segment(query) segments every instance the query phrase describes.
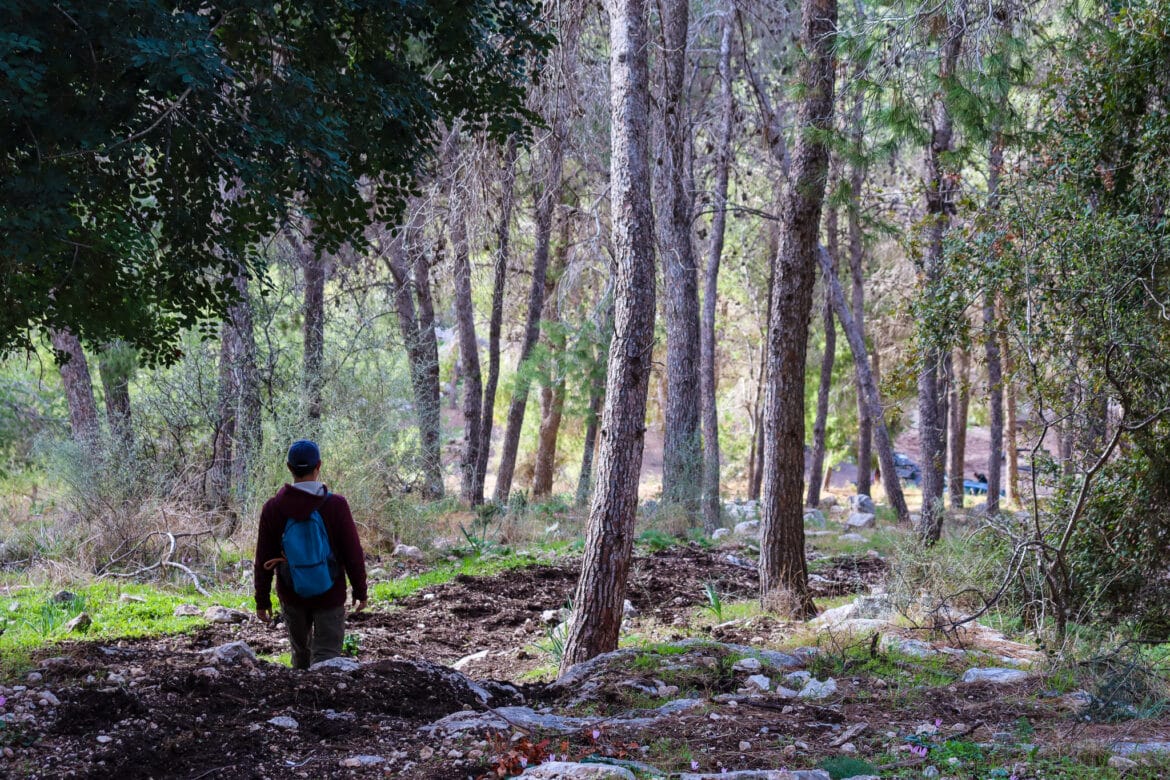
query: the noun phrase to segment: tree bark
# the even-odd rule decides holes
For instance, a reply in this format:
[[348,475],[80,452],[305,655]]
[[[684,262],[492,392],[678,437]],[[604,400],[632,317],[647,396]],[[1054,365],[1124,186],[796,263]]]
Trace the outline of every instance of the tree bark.
[[594,454],[596,446],[599,419],[602,407],[603,396],[599,391],[593,390],[590,398],[589,415],[586,425],[581,466],[576,495],[576,505],[582,507],[587,504],[592,490],[592,474]]
[[301,245],[301,256],[305,285],[303,309],[304,323],[303,338],[304,350],[303,361],[306,414],[311,435],[315,437],[319,436],[323,402],[324,338],[325,315],[324,308],[324,292],[327,273],[326,262],[321,252],[307,240]]
[[[852,306],[852,314],[857,327],[864,339],[865,331],[864,300],[864,245],[861,224],[861,203],[865,174],[864,164],[860,161],[862,150],[862,103],[859,97],[854,106],[854,153],[856,157],[852,164],[850,174],[850,202],[848,212],[848,225]],[[871,495],[872,441],[872,422],[860,377],[855,373],[855,385],[857,393],[858,418],[857,461],[858,466],[857,485],[858,494]]]
[[78,338],[71,330],[50,330],[50,341],[54,349],[58,353],[57,360],[67,402],[71,431],[74,439],[87,451],[96,446],[100,430],[91,376],[85,354]]
[[949,492],[950,504],[953,509],[962,509],[964,500],[963,484],[965,477],[964,471],[969,392],[970,354],[966,349],[958,351],[958,365],[952,381],[950,411],[950,448],[949,481],[951,488]]
[[[483,483],[478,478],[478,462],[481,445],[483,392],[471,287],[470,249],[467,237],[464,184],[458,177],[456,165],[452,164],[449,170],[449,198],[450,218],[449,229],[454,265],[454,296],[459,339],[461,369],[464,385],[463,405],[464,435],[460,464],[461,480],[461,500],[473,507],[483,503]],[[451,151],[451,160],[455,160],[456,152]]]
[[[757,384],[755,407],[753,411],[754,434],[749,467],[750,476],[749,485],[749,500],[758,501],[761,495],[763,476],[763,450],[764,446],[763,401],[766,389],[768,372],[767,360],[768,348],[766,330],[761,344],[760,373]],[[766,323],[771,322],[772,308],[772,298],[775,285],[775,262],[769,262],[769,278],[768,282]],[[774,240],[768,245],[771,250],[769,259],[774,258],[779,250],[778,232],[773,233]]]
[[[813,431],[813,443],[809,469],[806,504],[810,507],[818,507],[825,475],[826,433],[829,402],[836,346],[836,334],[833,314],[830,280],[824,278],[823,320],[825,337],[825,345],[821,361],[816,410]],[[838,253],[838,220],[836,207],[829,206],[826,218],[827,250],[832,261],[833,273],[836,273]],[[859,481],[862,467],[859,462],[858,471]]]
[[721,109],[718,142],[716,153],[712,209],[711,240],[707,261],[701,317],[701,371],[700,382],[702,410],[703,474],[701,497],[704,530],[709,534],[721,525],[720,488],[720,459],[718,422],[715,341],[715,320],[718,291],[718,277],[724,243],[734,110],[733,77],[731,65],[731,54],[735,15],[735,0],[728,0],[724,13],[719,56],[719,71],[721,87]]
[[[421,323],[423,304],[417,279],[421,273],[425,281],[429,271],[424,261],[412,263],[411,255],[416,253],[419,259],[425,254],[418,249],[421,211],[415,208],[410,223],[402,227],[398,234],[392,237],[385,258],[395,285],[394,292],[395,304],[400,333],[406,350],[420,436],[420,463],[423,473],[423,496],[430,499],[441,497],[443,490],[441,468],[438,449],[438,396],[437,349],[433,327],[425,334]],[[415,301],[416,295],[420,298],[417,308]],[[428,346],[434,349],[433,355]]]
[[565,381],[561,379],[550,385],[541,386],[541,416],[532,487],[532,498],[546,497],[551,494],[554,481],[557,439],[562,418],[565,399]]
[[1004,434],[1006,454],[1006,499],[1009,504],[1017,507],[1021,505],[1021,500],[1019,484],[1017,414],[1016,394],[1013,381],[1014,373],[1013,357],[1005,334],[1000,333],[1000,345],[1004,370],[1003,384],[1004,400]]
[[441,451],[441,390],[438,348],[433,299],[430,279],[431,265],[428,253],[421,243],[421,230],[408,245],[413,259],[413,280],[417,301],[418,335],[423,372],[423,394],[418,413],[421,433],[425,480],[424,496],[433,499],[441,498],[445,491],[442,474]]
[[103,388],[104,401],[110,430],[114,437],[124,449],[130,449],[133,445],[133,434],[131,424],[131,402],[129,390],[129,383],[134,372],[135,356],[132,349],[121,343],[108,344],[99,356],[99,374]]
[[508,412],[504,440],[501,447],[494,498],[497,503],[506,504],[511,491],[520,438],[531,382],[524,376],[522,369],[538,343],[549,260],[553,217],[561,193],[564,151],[562,141],[563,128],[553,127],[548,136],[548,156],[541,186],[537,192],[535,208],[535,245],[532,278],[529,294],[526,327],[519,358],[516,381]]
[[[917,385],[923,499],[919,536],[926,545],[934,544],[940,537],[943,519],[943,475],[945,463],[945,419],[939,414],[943,400],[939,377],[945,366],[945,353],[936,343],[938,334],[923,334]],[[939,90],[933,99],[931,141],[927,150],[924,176],[928,226],[921,285],[928,302],[938,296],[943,272],[943,240],[954,211],[959,179],[948,160],[953,144],[953,121],[943,91]],[[958,7],[950,10],[946,22],[945,37],[940,47],[938,81],[945,85],[953,78],[964,35],[965,0],[959,0]]]
[[809,321],[817,261],[818,232],[827,176],[829,154],[826,138],[833,128],[836,15],[837,0],[803,0],[800,41],[807,58],[801,61],[801,80],[806,90],[797,112],[797,138],[792,156],[790,184],[784,194],[780,216],[780,250],[775,261],[775,278],[768,337],[768,374],[764,419],[764,473],[759,571],[762,607],[801,620],[817,613],[808,586],[803,520],[804,454],[804,383]]
[[[990,440],[987,474],[988,487],[986,507],[989,516],[998,513],[1002,479],[1001,463],[1003,459],[1004,417],[1004,397],[1003,374],[996,321],[996,290],[990,287],[984,293],[982,314],[985,360],[987,369]],[[988,184],[988,212],[994,218],[999,212],[999,183],[1003,161],[1003,146],[1002,135],[996,130],[992,135],[990,144]],[[988,256],[987,261],[989,265],[996,261],[994,257]]]
[[241,270],[233,277],[238,299],[228,308],[228,322],[238,338],[237,380],[240,397],[237,427],[237,437],[238,445],[232,461],[232,479],[237,499],[241,499],[246,488],[253,466],[262,446],[261,389],[260,375],[258,367],[252,301],[249,290],[248,275]]
[[217,410],[217,423],[212,442],[212,459],[208,500],[213,507],[226,510],[231,507],[234,461],[238,454],[235,447],[238,436],[240,397],[239,375],[236,369],[240,362],[242,350],[238,333],[229,320],[221,324],[221,342],[219,366]]
[[511,218],[514,202],[514,169],[517,145],[514,137],[509,140],[502,169],[502,188],[493,281],[492,305],[490,318],[488,352],[489,360],[488,375],[483,394],[481,445],[477,466],[477,480],[480,485],[484,483],[490,454],[495,402],[499,377],[500,343],[506,275],[509,258],[509,241]]
[[663,143],[655,171],[657,231],[665,285],[666,391],[663,473],[663,501],[682,505],[691,513],[697,513],[703,480],[703,455],[700,426],[700,337],[697,269],[691,235],[693,196],[689,157],[691,127],[685,89],[686,80],[689,0],[659,0],[663,34],[661,116]]
[[871,369],[864,338],[852,316],[843,291],[835,275],[831,275],[831,259],[826,251],[820,251],[821,272],[828,274],[834,308],[851,349],[856,373],[861,379],[864,394],[873,426],[874,441],[877,451],[883,487],[890,504],[895,511],[899,523],[910,524],[909,512],[894,465],[893,446],[885,421],[884,412],[878,389],[877,367],[879,362],[875,352],[874,359],[874,369]]
[[648,163],[648,131],[649,111],[646,0],[606,0],[610,18],[611,194],[612,232],[615,251],[615,326],[609,354],[597,480],[589,515],[583,559],[560,670],[617,647],[633,541],[645,428],[644,419],[654,340],[655,302],[655,271]]

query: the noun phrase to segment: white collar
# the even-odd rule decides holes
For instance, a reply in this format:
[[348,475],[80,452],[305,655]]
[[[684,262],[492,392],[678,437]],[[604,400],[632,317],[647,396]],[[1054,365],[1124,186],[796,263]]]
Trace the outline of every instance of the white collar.
[[322,481],[302,481],[291,483],[291,486],[295,489],[317,496],[322,496],[326,491],[326,487]]

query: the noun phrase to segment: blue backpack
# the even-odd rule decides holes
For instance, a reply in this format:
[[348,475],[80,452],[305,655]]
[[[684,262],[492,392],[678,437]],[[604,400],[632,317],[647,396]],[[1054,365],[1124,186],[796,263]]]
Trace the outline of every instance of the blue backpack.
[[283,573],[297,595],[308,598],[322,595],[333,587],[336,577],[340,573],[338,564],[333,554],[320,509],[331,495],[327,491],[325,496],[308,517],[302,519],[288,518],[282,537],[282,544],[285,561],[281,568]]

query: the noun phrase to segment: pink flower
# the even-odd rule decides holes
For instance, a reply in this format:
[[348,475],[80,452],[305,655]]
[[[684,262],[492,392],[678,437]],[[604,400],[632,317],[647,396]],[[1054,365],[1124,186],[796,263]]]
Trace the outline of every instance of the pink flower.
[[596,729],[595,728],[592,732],[592,737],[595,741],[596,740],[600,738],[601,734],[600,730]]
[[2,696],[0,696],[0,707],[4,707],[6,704],[6,697]]
[[691,769],[697,771],[699,768],[699,762],[696,760],[692,760],[691,763]]
[[520,756],[519,758],[519,762],[522,767],[526,767],[528,763],[528,758],[525,756]]

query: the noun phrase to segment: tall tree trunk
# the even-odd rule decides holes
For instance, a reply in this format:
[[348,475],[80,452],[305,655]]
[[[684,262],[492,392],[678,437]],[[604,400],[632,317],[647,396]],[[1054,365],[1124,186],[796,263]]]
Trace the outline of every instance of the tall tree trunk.
[[799,619],[817,614],[808,586],[803,520],[804,454],[804,383],[809,321],[817,263],[818,235],[828,167],[827,136],[833,128],[835,52],[837,0],[803,0],[800,41],[807,58],[802,60],[800,81],[807,88],[797,112],[797,138],[792,156],[790,184],[784,194],[780,216],[780,249],[775,261],[775,278],[768,337],[768,373],[764,420],[764,473],[759,571],[762,607]]
[[[922,475],[922,514],[918,533],[925,544],[933,544],[940,538],[943,519],[943,476],[945,461],[945,418],[940,416],[940,407],[944,401],[939,379],[945,363],[944,351],[936,344],[938,335],[927,332],[923,335],[917,386]],[[931,115],[932,131],[925,164],[925,188],[928,224],[925,256],[922,269],[922,294],[930,301],[939,295],[943,272],[943,242],[955,204],[958,185],[957,177],[948,158],[953,147],[953,122],[943,89],[938,89],[933,100]],[[938,82],[946,86],[953,78],[965,31],[965,0],[961,0],[948,14],[944,39],[940,47]]]
[[610,18],[611,160],[611,219],[615,260],[615,326],[609,354],[597,480],[589,515],[581,572],[574,598],[574,613],[570,622],[560,670],[617,647],[632,548],[645,429],[644,420],[654,338],[655,304],[655,270],[650,188],[648,123],[649,119],[647,10],[645,0],[606,0]]
[[[768,344],[766,331],[761,343],[760,374],[757,382],[755,408],[753,414],[754,435],[751,453],[754,469],[750,468],[749,493],[749,500],[758,501],[761,495],[763,475],[764,424],[763,420],[764,398],[766,390],[768,373]],[[768,282],[766,323],[770,323],[772,314],[772,299],[775,286],[775,263],[771,261],[779,250],[778,231],[773,231],[774,242],[769,242],[769,278]]]
[[704,284],[701,318],[701,382],[703,459],[702,504],[703,526],[708,535],[721,525],[720,496],[720,457],[718,433],[717,383],[715,347],[715,320],[718,291],[718,277],[723,249],[726,221],[726,210],[735,102],[732,87],[731,51],[735,17],[735,0],[728,0],[724,13],[719,59],[719,71],[721,86],[721,110],[714,183],[711,237]]
[[519,359],[516,381],[508,412],[504,440],[502,444],[494,498],[497,503],[506,503],[511,491],[520,437],[531,383],[521,370],[530,357],[538,342],[549,260],[553,217],[561,193],[564,150],[562,142],[563,127],[556,126],[548,134],[547,155],[541,185],[537,192],[534,218],[535,226],[535,243],[532,278],[529,294],[526,326]]
[[429,255],[421,242],[421,231],[414,233],[408,247],[413,258],[413,278],[417,309],[419,351],[422,368],[422,392],[418,412],[421,434],[425,479],[424,496],[433,499],[441,498],[445,491],[442,474],[441,451],[441,391],[439,358],[433,299],[430,280],[431,265]]
[[[860,161],[862,150],[862,104],[859,96],[854,106],[854,152],[856,156],[851,165],[850,176],[850,202],[848,212],[848,223],[852,308],[853,319],[864,340],[865,334],[864,297],[864,246],[861,222],[861,204],[865,174],[864,164]],[[858,466],[857,493],[865,495],[871,495],[872,435],[872,421],[860,378],[855,371],[858,411],[857,461]]]
[[886,424],[878,387],[877,369],[880,364],[875,351],[872,370],[863,334],[854,320],[836,275],[831,273],[831,259],[826,251],[820,251],[821,272],[828,274],[834,308],[851,349],[856,373],[861,378],[863,393],[873,425],[874,443],[877,451],[883,487],[890,504],[895,511],[899,523],[910,524],[909,512],[894,465],[893,446]]
[[1019,484],[1017,414],[1016,394],[1013,381],[1014,375],[1013,357],[1006,335],[1000,332],[1000,346],[1004,371],[1003,383],[1005,420],[1004,421],[1004,438],[1006,454],[1006,497],[1009,504],[1017,507],[1022,505]]
[[233,281],[238,298],[228,309],[228,322],[236,335],[239,349],[236,366],[239,401],[237,428],[237,444],[232,462],[232,481],[237,500],[242,499],[255,461],[262,448],[261,387],[254,327],[252,301],[249,291],[248,275],[242,270],[235,274]]
[[602,394],[596,390],[591,391],[589,414],[586,424],[582,460],[575,500],[577,507],[583,507],[588,502],[592,488],[592,474],[594,454],[596,446],[599,419],[603,400]]
[[499,375],[500,351],[500,338],[503,314],[503,304],[507,267],[509,259],[509,237],[514,198],[514,169],[517,145],[514,137],[509,139],[502,170],[502,187],[499,222],[497,228],[497,248],[494,265],[492,304],[489,328],[489,342],[488,346],[489,362],[488,374],[483,397],[481,444],[477,466],[477,480],[480,485],[484,483],[490,454],[495,402]]
[[950,409],[950,448],[949,481],[951,488],[949,494],[951,508],[962,509],[964,500],[963,484],[965,477],[964,469],[969,397],[970,352],[964,348],[958,352],[957,368],[952,381]]
[[703,471],[700,425],[700,336],[697,268],[691,237],[693,190],[690,173],[690,118],[686,95],[687,45],[690,0],[659,0],[663,34],[661,116],[663,143],[655,173],[657,231],[665,284],[666,392],[663,473],[663,501],[681,504],[691,513],[698,512]]
[[134,350],[122,343],[114,343],[108,345],[99,355],[99,374],[102,384],[108,423],[112,434],[122,447],[128,449],[133,446],[133,434],[131,424],[131,401],[129,391],[129,385],[134,373],[136,358]]
[[548,497],[552,491],[555,469],[557,439],[562,418],[565,399],[565,384],[562,378],[552,384],[541,387],[541,416],[532,487],[532,498]]
[[437,429],[431,438],[430,426],[437,415],[437,373],[434,377],[436,386],[431,388],[430,356],[421,327],[419,312],[415,302],[417,286],[412,275],[411,253],[418,251],[417,245],[419,228],[418,219],[421,211],[415,208],[412,221],[391,238],[385,259],[394,281],[394,297],[399,328],[407,355],[412,388],[420,434],[420,457],[424,482],[423,493],[425,498],[435,498],[442,494],[442,482],[438,453],[430,451],[429,445],[438,443]]
[[[998,514],[1001,488],[1001,461],[1003,457],[1004,417],[1004,397],[1003,374],[996,321],[996,292],[992,287],[984,291],[982,315],[986,366],[988,379],[989,431],[990,442],[987,469],[988,488],[986,506],[989,515]],[[1003,161],[1003,140],[998,128],[993,131],[990,143],[988,185],[988,212],[994,219],[999,212],[999,184]],[[989,265],[995,262],[995,258],[989,255],[987,261]]]
[[303,306],[303,364],[306,413],[311,435],[319,436],[323,397],[324,337],[325,314],[324,309],[324,292],[327,273],[325,257],[307,238],[301,245],[301,258],[305,286]]
[[[825,337],[825,345],[821,361],[813,435],[813,442],[809,470],[806,504],[810,507],[818,507],[820,500],[820,495],[825,476],[826,433],[829,401],[836,346],[836,333],[833,314],[830,279],[824,278],[823,318]],[[838,219],[836,206],[830,206],[827,210],[826,220],[827,250],[832,261],[833,272],[836,272],[838,253]],[[859,464],[858,469],[859,479],[863,467]]]
[[225,320],[221,326],[217,408],[217,422],[212,444],[212,459],[208,500],[211,505],[224,511],[231,507],[234,461],[237,456],[236,445],[239,434],[240,389],[238,367],[241,361],[242,346],[240,342],[240,335],[229,320]]
[[[461,369],[464,385],[463,408],[464,424],[464,437],[460,463],[461,481],[461,500],[472,506],[483,503],[483,483],[478,480],[478,462],[481,445],[483,392],[471,287],[470,250],[466,230],[465,182],[460,180],[456,165],[452,164],[449,169],[450,183],[449,197],[450,219],[449,229],[454,265],[454,297],[459,338]],[[457,153],[452,152],[452,162]]]
[[50,330],[50,341],[55,351],[59,354],[57,360],[67,402],[71,431],[74,439],[88,451],[96,446],[100,430],[97,409],[94,397],[92,380],[85,354],[78,338],[70,329]]

